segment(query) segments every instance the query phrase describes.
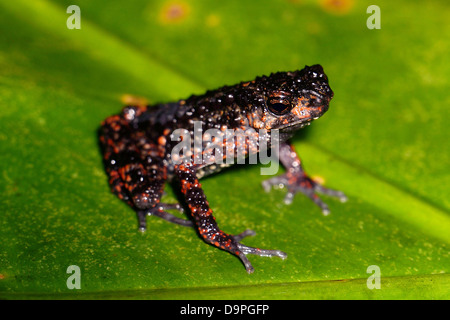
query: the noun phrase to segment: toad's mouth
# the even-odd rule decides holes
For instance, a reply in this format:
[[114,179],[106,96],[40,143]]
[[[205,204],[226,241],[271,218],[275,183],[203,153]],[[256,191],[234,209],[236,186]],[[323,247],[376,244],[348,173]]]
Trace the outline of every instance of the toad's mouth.
[[281,132],[286,132],[286,133],[295,131],[311,124],[312,121],[317,119],[320,117],[314,117],[316,118],[311,118],[299,120],[295,122],[294,122],[279,126],[279,127],[272,129],[283,131]]

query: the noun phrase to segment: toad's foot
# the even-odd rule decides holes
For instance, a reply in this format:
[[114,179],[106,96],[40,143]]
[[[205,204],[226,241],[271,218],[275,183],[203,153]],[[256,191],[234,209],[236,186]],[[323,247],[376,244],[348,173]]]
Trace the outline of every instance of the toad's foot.
[[286,187],[288,191],[284,199],[284,204],[291,204],[296,193],[301,192],[310,198],[314,203],[320,207],[324,215],[328,215],[330,211],[328,207],[318,196],[316,192],[326,195],[336,197],[342,202],[347,201],[347,198],[343,192],[323,187],[322,185],[308,177],[304,172],[297,171],[293,173],[289,172],[282,175],[263,181],[262,185],[266,192],[269,192],[272,186],[279,186]]
[[156,216],[173,223],[189,227],[194,227],[193,221],[180,218],[173,215],[165,211],[166,210],[174,209],[184,213],[183,207],[177,203],[178,204],[173,204],[159,203],[154,207],[149,209],[137,211],[138,220],[139,224],[139,229],[142,233],[146,231],[146,216]]
[[219,238],[223,239],[219,242],[224,245],[218,245],[218,243],[212,243],[215,245],[236,255],[240,258],[249,274],[253,273],[254,269],[246,255],[249,254],[253,254],[266,257],[272,257],[277,256],[283,259],[287,258],[287,254],[285,252],[278,250],[273,250],[261,249],[248,246],[241,244],[240,241],[247,236],[251,236],[255,235],[255,232],[251,230],[247,230],[237,235],[228,235],[221,233]]

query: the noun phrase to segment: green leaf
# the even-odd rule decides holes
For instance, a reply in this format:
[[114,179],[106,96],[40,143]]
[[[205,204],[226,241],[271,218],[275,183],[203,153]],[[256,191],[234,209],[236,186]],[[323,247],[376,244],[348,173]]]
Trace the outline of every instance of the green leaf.
[[[381,29],[366,28],[368,1],[261,1],[257,3],[237,1],[134,1],[127,4],[95,1],[1,1],[0,17],[0,43],[0,193],[0,298],[15,298],[276,299],[450,299],[449,253],[450,235],[450,177],[448,140],[450,68],[448,61],[450,26],[447,22],[450,7],[444,0],[426,3],[378,1],[381,12]],[[327,114],[292,140],[309,174],[323,180],[326,186],[342,190],[350,197],[346,204],[324,196],[332,211],[327,217],[307,198],[298,194],[290,206],[283,205],[284,190],[262,191],[260,166],[239,166],[201,181],[220,228],[234,234],[250,228],[258,234],[243,241],[247,245],[283,250],[289,255],[286,260],[249,256],[256,273],[248,275],[238,258],[204,243],[194,230],[149,217],[147,233],[138,233],[135,213],[109,191],[96,134],[100,121],[122,109],[124,94],[147,99],[150,103],[171,101],[273,72],[299,69],[318,62],[323,65],[335,95]],[[66,28],[67,6],[74,4],[81,8],[81,30]],[[67,289],[67,268],[73,264],[81,268],[81,290]],[[381,289],[368,289],[368,266],[379,266],[381,273]],[[169,186],[164,201],[176,202],[177,186]]]

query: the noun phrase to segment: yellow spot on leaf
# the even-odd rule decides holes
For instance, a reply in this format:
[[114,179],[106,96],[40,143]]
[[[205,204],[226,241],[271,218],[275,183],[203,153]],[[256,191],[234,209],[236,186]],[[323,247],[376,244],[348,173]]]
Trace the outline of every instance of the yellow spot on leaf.
[[145,106],[149,104],[149,102],[146,98],[142,97],[134,96],[130,94],[123,94],[120,98],[121,102],[126,105],[143,106]]
[[215,27],[219,25],[221,21],[219,16],[218,16],[214,14],[210,14],[206,19],[206,25],[210,27]]
[[320,3],[321,7],[326,11],[334,14],[341,15],[349,13],[354,6],[354,0],[321,0]]
[[185,20],[190,12],[190,7],[187,3],[178,1],[165,3],[162,8],[160,12],[159,19],[162,23],[167,24],[172,24],[179,23]]
[[313,181],[322,185],[325,184],[325,179],[323,177],[315,175],[316,176],[311,176],[311,178]]

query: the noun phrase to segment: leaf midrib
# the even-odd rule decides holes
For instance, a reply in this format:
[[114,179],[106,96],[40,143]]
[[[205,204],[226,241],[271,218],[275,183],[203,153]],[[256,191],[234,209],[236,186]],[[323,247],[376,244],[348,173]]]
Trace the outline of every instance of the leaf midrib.
[[[167,299],[176,300],[191,299],[192,295],[199,299],[220,299],[225,296],[229,299],[238,298],[253,299],[299,299],[303,297],[310,299],[318,298],[341,299],[340,292],[351,292],[351,296],[345,296],[345,299],[378,298],[387,293],[382,289],[389,288],[389,299],[407,299],[408,293],[420,288],[423,296],[427,298],[448,299],[450,290],[450,274],[440,274],[405,276],[393,276],[387,277],[380,275],[380,289],[368,289],[367,284],[370,273],[367,278],[316,280],[296,282],[236,285],[226,286],[186,287],[135,290],[122,290],[91,292],[78,291],[55,293],[36,293],[32,292],[4,293],[0,294],[0,299],[133,299]],[[435,295],[430,296],[429,290]],[[315,293],[311,294],[312,289]]]

